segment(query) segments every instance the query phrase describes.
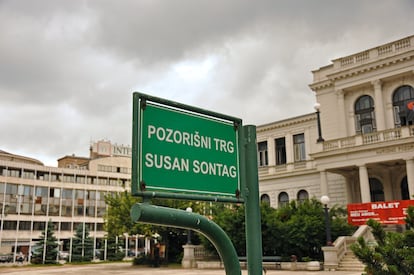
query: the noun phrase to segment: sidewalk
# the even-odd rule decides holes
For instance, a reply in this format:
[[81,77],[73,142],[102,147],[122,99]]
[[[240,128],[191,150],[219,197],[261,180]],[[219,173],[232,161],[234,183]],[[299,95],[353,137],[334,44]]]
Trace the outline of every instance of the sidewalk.
[[[62,275],[111,275],[115,274],[124,275],[172,275],[176,274],[181,275],[226,275],[224,270],[196,269],[187,269],[162,267],[160,268],[136,267],[129,262],[127,263],[105,263],[97,264],[75,265],[51,266],[47,267],[39,266],[19,266],[17,265],[13,267],[0,266],[0,274],[17,275],[53,275],[57,274]],[[267,270],[266,275],[318,275],[361,275],[361,272],[331,271],[298,271],[276,270]],[[248,275],[247,270],[242,270],[242,275]]]

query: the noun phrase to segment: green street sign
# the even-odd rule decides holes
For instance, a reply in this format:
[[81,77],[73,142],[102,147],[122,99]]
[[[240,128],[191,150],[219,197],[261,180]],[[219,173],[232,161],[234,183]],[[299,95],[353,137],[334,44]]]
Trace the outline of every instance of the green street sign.
[[176,108],[185,106],[169,101],[155,102],[148,100],[154,97],[143,97],[141,93],[134,97],[134,109],[136,121],[134,121],[133,145],[133,167],[137,180],[133,180],[133,184],[140,184],[132,190],[187,193],[191,194],[225,196],[238,196],[240,187],[238,128],[235,122],[207,115],[207,111],[199,113],[184,108]]

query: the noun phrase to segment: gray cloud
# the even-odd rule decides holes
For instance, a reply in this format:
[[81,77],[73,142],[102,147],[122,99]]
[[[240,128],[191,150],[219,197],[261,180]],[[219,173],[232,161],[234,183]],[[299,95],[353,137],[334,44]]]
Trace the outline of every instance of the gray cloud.
[[341,1],[317,0],[276,1],[272,0],[250,1],[245,0],[216,1],[162,0],[86,1],[40,0],[36,1],[0,0],[0,124],[4,132],[0,139],[1,149],[38,158],[48,163],[66,154],[87,155],[89,141],[105,138],[120,143],[129,144],[131,139],[132,92],[136,90],[242,118],[248,124],[260,124],[311,112],[315,97],[307,86],[312,80],[311,70],[329,64],[330,60],[413,34],[414,21],[410,19],[414,10],[414,3],[409,0],[389,1],[385,0]]

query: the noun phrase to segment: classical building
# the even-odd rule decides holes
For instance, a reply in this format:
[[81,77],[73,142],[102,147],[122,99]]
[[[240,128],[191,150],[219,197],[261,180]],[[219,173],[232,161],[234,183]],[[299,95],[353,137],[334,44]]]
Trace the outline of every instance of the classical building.
[[71,241],[79,224],[84,224],[88,228],[95,245],[95,249],[103,249],[105,233],[104,228],[104,216],[107,206],[104,200],[105,195],[130,190],[131,168],[130,147],[114,145],[106,141],[99,141],[91,145],[89,157],[66,156],[58,160],[58,167],[51,167],[43,165],[40,161],[30,158],[0,151],[0,253],[16,253],[21,252],[27,256],[45,229],[47,221],[52,221],[55,226],[55,235],[59,242],[61,251],[70,252]]
[[332,63],[313,71],[313,82],[309,85],[315,96],[317,112],[259,126],[257,128],[260,191],[262,200],[266,200],[276,207],[293,199],[319,198],[323,195],[329,195],[332,204],[364,203],[377,201],[404,200],[414,197],[414,50],[414,35],[393,42],[333,60]]

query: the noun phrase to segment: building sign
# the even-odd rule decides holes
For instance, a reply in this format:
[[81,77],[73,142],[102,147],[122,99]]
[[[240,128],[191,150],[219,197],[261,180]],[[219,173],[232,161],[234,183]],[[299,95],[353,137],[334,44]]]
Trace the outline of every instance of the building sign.
[[113,144],[109,141],[101,140],[91,144],[92,153],[94,153],[100,156],[118,156],[131,157],[132,153],[132,148],[133,147],[124,145]]
[[394,201],[378,202],[362,203],[352,204],[348,204],[348,223],[356,226],[363,225],[370,219],[372,219],[382,224],[405,224],[406,213],[408,206],[414,206],[414,200],[398,200]]
[[139,107],[138,144],[138,178],[141,191],[158,191],[191,193],[208,195],[235,196],[240,188],[238,140],[238,132],[233,123],[199,114],[148,102]]

